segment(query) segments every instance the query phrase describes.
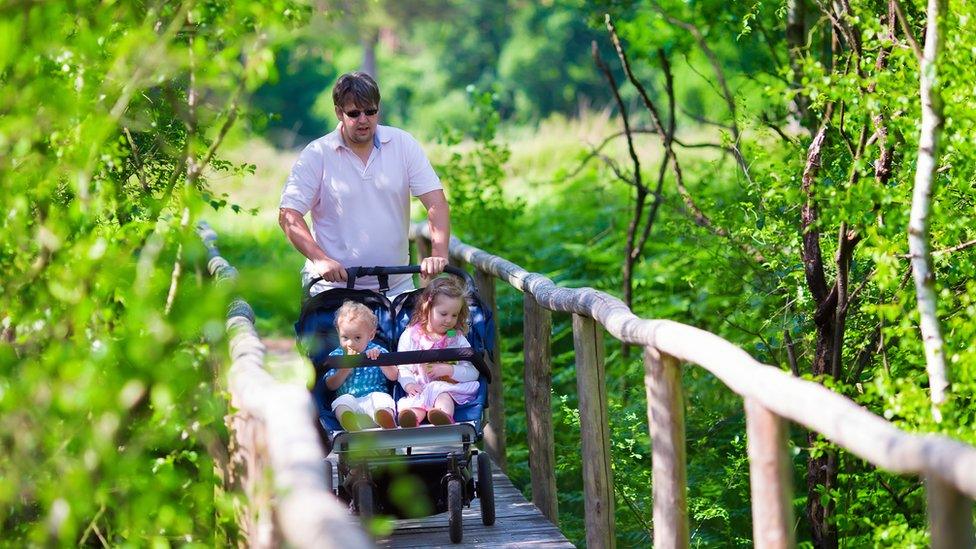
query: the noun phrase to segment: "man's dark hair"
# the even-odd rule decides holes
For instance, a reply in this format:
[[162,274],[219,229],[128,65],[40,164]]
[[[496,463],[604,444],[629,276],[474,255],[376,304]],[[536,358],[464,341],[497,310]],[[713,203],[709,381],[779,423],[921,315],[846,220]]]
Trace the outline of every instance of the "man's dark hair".
[[380,94],[378,86],[373,78],[364,72],[357,71],[344,74],[337,80],[332,92],[334,105],[341,108],[350,100],[359,108],[378,107],[380,100]]

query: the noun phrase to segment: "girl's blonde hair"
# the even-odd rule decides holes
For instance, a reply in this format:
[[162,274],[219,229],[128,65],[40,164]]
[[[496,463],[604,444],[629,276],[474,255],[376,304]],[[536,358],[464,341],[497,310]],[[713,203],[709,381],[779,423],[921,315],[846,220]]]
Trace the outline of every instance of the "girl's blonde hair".
[[378,323],[377,316],[367,307],[360,303],[348,300],[338,309],[335,319],[335,326],[338,328],[340,324],[357,320],[361,320],[367,322],[370,326],[372,330],[376,330]]
[[454,328],[464,335],[468,329],[468,318],[469,314],[467,300],[468,293],[464,282],[456,276],[438,277],[431,281],[421,294],[409,324],[419,324],[423,327],[427,324],[435,299],[439,296],[448,297],[454,299],[461,299],[462,305],[458,315],[457,324]]

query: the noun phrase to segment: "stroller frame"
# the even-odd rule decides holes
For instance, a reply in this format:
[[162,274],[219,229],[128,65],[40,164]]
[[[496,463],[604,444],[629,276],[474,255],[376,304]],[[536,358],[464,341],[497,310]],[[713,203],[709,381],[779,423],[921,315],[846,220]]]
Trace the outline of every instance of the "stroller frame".
[[[490,527],[495,520],[491,459],[473,446],[482,439],[483,417],[491,371],[488,365],[494,335],[492,314],[479,301],[469,274],[450,265],[445,271],[466,281],[473,324],[468,334],[471,348],[384,353],[372,360],[362,355],[329,357],[329,352],[335,347],[329,339],[334,329],[328,312],[346,300],[358,301],[373,308],[379,321],[377,339],[393,349],[409,318],[418,290],[401,294],[392,302],[385,297],[388,274],[419,273],[419,265],[397,267],[352,267],[347,269],[347,287],[330,289],[311,297],[310,290],[321,278],[312,280],[305,286],[301,314],[295,326],[300,342],[315,367],[316,379],[312,392],[319,409],[319,427],[327,452],[336,455],[338,485],[332,486],[333,463],[327,460],[325,464],[329,489],[355,509],[364,521],[377,514],[391,514],[402,517],[415,516],[411,510],[400,507],[391,499],[390,486],[401,474],[411,474],[424,486],[432,514],[448,511],[451,542],[458,543],[463,539],[462,512],[476,498],[480,499],[482,522]],[[342,430],[331,411],[331,399],[321,379],[326,369],[436,362],[467,359],[476,365],[481,375],[477,402],[458,407],[455,413],[457,423],[442,426],[424,425],[412,428],[374,429],[352,432]],[[381,291],[353,289],[356,279],[363,276],[378,276]],[[393,384],[394,401],[404,394],[398,383]]]

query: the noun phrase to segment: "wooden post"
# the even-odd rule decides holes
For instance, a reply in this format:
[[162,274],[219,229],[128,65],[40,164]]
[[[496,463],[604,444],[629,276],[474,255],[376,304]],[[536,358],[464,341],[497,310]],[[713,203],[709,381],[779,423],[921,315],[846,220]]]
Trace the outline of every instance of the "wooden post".
[[652,466],[654,546],[659,549],[685,548],[689,546],[689,536],[687,512],[686,457],[683,399],[680,382],[680,370],[676,359],[660,353],[649,345],[645,350],[645,382],[648,405],[648,418],[652,449]]
[[754,400],[747,397],[745,404],[747,427],[747,442],[750,465],[750,475],[754,544],[758,549],[782,549],[795,547],[793,526],[792,491],[792,469],[786,442],[786,426],[783,420]]
[[580,431],[582,442],[582,458],[586,538],[586,548],[615,548],[613,480],[611,466],[609,424],[604,358],[603,335],[601,327],[592,318],[573,314],[574,347],[576,356],[576,371],[580,418]]
[[499,321],[496,297],[496,291],[495,278],[490,274],[476,268],[474,277],[482,303],[491,313],[495,321],[493,354],[494,360],[491,366],[492,381],[488,389],[488,410],[489,420],[484,429],[484,437],[486,449],[493,461],[503,472],[507,472],[505,413],[505,407],[503,395],[502,359],[500,350]]
[[532,501],[553,524],[558,525],[557,495],[554,468],[554,442],[551,403],[551,365],[550,344],[552,320],[550,311],[542,308],[531,294],[524,293],[524,386],[530,473],[532,490]]
[[973,501],[960,492],[953,486],[932,475],[928,475],[925,479],[927,492],[927,498],[930,532],[930,545],[931,549],[970,548],[974,547],[973,512]]

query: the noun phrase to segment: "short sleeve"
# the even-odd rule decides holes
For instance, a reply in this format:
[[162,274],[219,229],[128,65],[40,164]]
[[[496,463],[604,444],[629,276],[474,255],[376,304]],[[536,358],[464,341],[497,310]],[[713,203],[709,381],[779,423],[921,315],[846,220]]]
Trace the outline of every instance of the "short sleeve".
[[411,195],[416,197],[435,190],[439,190],[443,188],[428,158],[417,141],[408,134],[404,134],[404,140],[406,169]]
[[324,160],[319,143],[313,142],[304,149],[293,166],[282,191],[279,207],[295,210],[303,215],[310,211],[317,201],[323,176]]
[[[323,375],[322,379],[326,380],[336,374],[338,370],[334,368],[329,368]],[[329,356],[340,356],[344,355],[342,348],[337,348],[330,352]]]

